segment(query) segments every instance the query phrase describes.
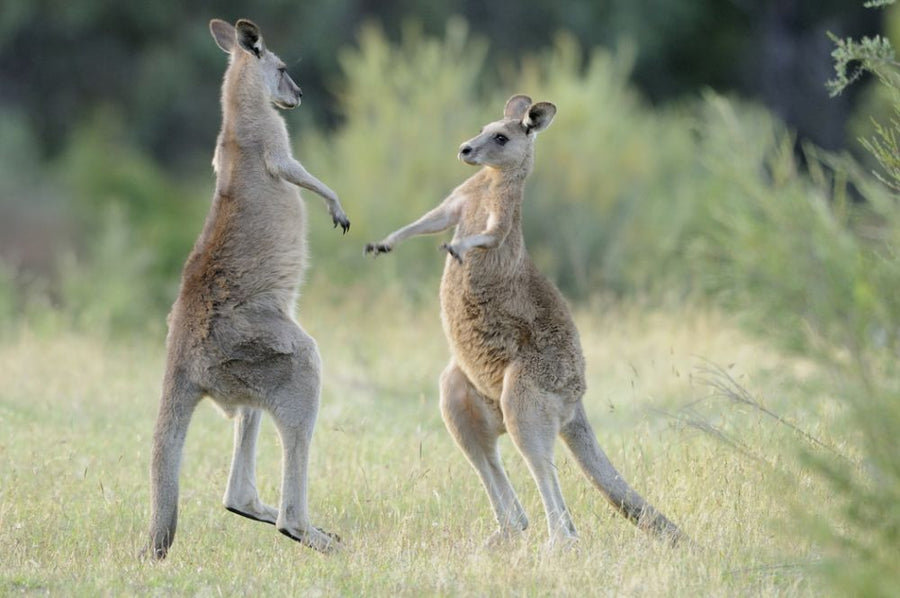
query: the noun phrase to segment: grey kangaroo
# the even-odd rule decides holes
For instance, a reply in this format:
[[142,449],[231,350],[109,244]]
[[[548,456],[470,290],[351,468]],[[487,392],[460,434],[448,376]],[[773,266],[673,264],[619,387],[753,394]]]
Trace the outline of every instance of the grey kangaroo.
[[[151,511],[148,546],[143,550],[158,560],[164,558],[175,537],[181,454],[192,413],[202,397],[209,396],[228,417],[234,418],[234,452],[224,500],[226,509],[248,518],[275,525],[280,533],[323,553],[339,546],[339,538],[311,525],[307,509],[307,469],[309,448],[319,406],[321,362],[315,341],[296,323],[294,311],[306,259],[305,208],[296,187],[311,190],[324,198],[334,224],[346,232],[350,224],[334,191],[310,174],[292,156],[286,124],[275,108],[290,109],[300,105],[302,92],[287,73],[283,62],[267,49],[258,26],[245,19],[233,25],[214,19],[209,28],[218,46],[230,56],[221,95],[223,121],[212,162],[217,176],[214,198],[203,229],[184,267],[179,294],[168,317],[167,360],[151,458]],[[255,469],[256,443],[263,409],[273,416],[283,447],[281,499],[278,509],[263,503],[257,494]]]
[[440,378],[440,404],[445,425],[480,477],[500,527],[488,540],[490,544],[510,537],[526,529],[528,521],[501,463],[497,444],[499,435],[509,432],[538,486],[546,515],[550,546],[571,544],[578,536],[562,496],[553,459],[555,437],[560,434],[588,478],[623,515],[643,529],[652,530],[673,544],[687,536],[632,489],[621,477],[597,443],[581,402],[586,389],[585,364],[577,330],[563,296],[535,267],[526,250],[521,227],[521,213],[525,180],[532,169],[535,135],[549,126],[557,110],[550,102],[533,103],[528,96],[516,95],[507,101],[502,119],[486,125],[478,136],[462,144],[457,155],[463,162],[483,168],[451,192],[441,204],[414,222],[388,235],[383,241],[365,246],[366,253],[378,254],[391,251],[398,243],[412,236],[435,233],[456,226],[452,242],[440,246],[447,254],[440,290],[442,323],[453,356]]

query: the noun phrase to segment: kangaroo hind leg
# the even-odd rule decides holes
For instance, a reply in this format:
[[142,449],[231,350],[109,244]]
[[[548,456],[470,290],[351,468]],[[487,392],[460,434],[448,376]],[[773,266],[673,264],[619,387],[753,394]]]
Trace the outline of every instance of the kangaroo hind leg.
[[499,528],[488,540],[489,545],[509,538],[528,528],[528,520],[503,467],[498,450],[498,438],[504,431],[502,416],[497,406],[489,404],[486,398],[480,395],[457,365],[452,360],[440,377],[440,402],[442,414],[446,427],[479,475],[493,508]]
[[549,537],[548,547],[568,546],[577,540],[577,532],[562,495],[554,462],[554,444],[560,428],[562,402],[560,398],[540,389],[520,374],[519,369],[514,364],[506,371],[501,398],[501,406],[506,427],[517,448],[522,455],[538,487],[546,514]]
[[248,407],[241,407],[237,411],[234,421],[234,450],[228,482],[223,502],[227,510],[250,519],[274,525],[277,519],[278,511],[260,500],[256,484],[256,445],[262,414],[260,409]]
[[312,525],[309,521],[307,495],[307,476],[310,445],[319,407],[321,383],[321,363],[314,340],[297,327],[301,340],[293,355],[285,356],[291,363],[283,365],[292,369],[286,383],[273,390],[268,399],[268,407],[274,419],[281,440],[283,452],[281,498],[276,523],[279,532],[306,546],[322,552],[329,552],[339,547],[340,539],[337,535],[328,533]]

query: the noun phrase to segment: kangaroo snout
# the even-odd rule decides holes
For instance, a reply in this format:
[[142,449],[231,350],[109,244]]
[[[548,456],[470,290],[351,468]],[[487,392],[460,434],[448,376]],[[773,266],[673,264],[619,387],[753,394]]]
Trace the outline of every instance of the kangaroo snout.
[[[293,96],[289,101],[281,102],[280,108],[288,109],[292,109],[300,106],[303,94],[299,86],[295,85],[290,91],[290,95]],[[276,105],[280,103],[276,101]]]
[[468,143],[463,143],[460,147],[458,154],[458,159],[467,163],[472,164],[471,160],[474,150]]

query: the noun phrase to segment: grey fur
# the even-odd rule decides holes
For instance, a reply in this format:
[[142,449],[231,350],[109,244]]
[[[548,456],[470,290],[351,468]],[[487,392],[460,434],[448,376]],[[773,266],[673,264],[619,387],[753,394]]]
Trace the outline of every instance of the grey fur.
[[[292,156],[285,122],[273,107],[292,108],[300,105],[301,90],[288,76],[280,59],[267,49],[257,25],[242,19],[233,26],[221,20],[212,20],[209,28],[218,45],[230,56],[222,90],[223,123],[212,162],[217,175],[215,195],[202,232],[185,264],[179,294],[168,317],[167,360],[151,458],[151,514],[148,544],[144,551],[157,560],[165,557],[174,538],[177,522],[178,478],[183,445],[193,410],[204,396],[210,397],[234,422],[235,447],[224,502],[227,509],[250,518],[275,525],[280,532],[316,550],[328,551],[338,546],[340,539],[311,525],[307,512],[307,476],[308,452],[319,405],[321,362],[315,341],[297,323],[293,312],[306,261],[305,208],[295,186],[312,190],[324,198],[334,224],[346,232],[350,225],[335,192],[307,172]],[[263,409],[274,418],[283,447],[281,499],[278,509],[260,502],[255,477],[256,441]]]

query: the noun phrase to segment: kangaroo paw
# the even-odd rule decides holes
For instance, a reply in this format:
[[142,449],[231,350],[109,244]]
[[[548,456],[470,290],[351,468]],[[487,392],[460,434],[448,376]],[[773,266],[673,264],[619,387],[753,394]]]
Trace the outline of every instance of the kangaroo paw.
[[384,243],[370,243],[365,246],[364,253],[365,255],[372,253],[377,257],[380,253],[387,253],[392,250],[392,246]]

